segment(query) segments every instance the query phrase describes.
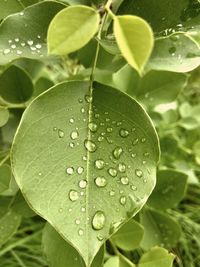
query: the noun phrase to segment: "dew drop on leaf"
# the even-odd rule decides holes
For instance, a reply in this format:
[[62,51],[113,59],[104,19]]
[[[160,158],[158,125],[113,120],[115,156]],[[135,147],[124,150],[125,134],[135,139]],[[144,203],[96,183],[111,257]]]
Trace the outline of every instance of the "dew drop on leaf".
[[3,54],[5,55],[10,53],[10,49],[4,49]]
[[95,161],[95,167],[98,169],[103,169],[105,165],[105,162],[101,159],[99,159]]
[[125,129],[121,128],[119,132],[120,136],[124,138],[125,138],[129,135],[129,131]]
[[120,180],[123,185],[127,185],[129,182],[129,181],[128,177],[121,177],[121,179]]
[[88,125],[90,131],[92,132],[96,132],[98,127],[96,126],[98,125],[92,122],[91,121]]
[[144,175],[143,174],[142,170],[138,169],[136,169],[135,172],[136,176],[140,178]]
[[120,203],[121,205],[125,205],[126,203],[126,198],[127,197],[124,196],[120,197]]
[[132,145],[135,146],[139,141],[139,139],[137,138],[132,141]]
[[83,189],[86,188],[87,185],[87,181],[85,180],[81,180],[79,183],[79,187]]
[[78,174],[82,174],[84,170],[84,168],[80,166],[80,167],[77,168],[77,172]]
[[74,168],[73,167],[69,167],[66,169],[66,173],[70,175],[73,174],[74,170]]
[[105,187],[107,183],[107,180],[103,177],[97,177],[95,180],[95,184],[99,187]]
[[98,230],[104,229],[103,228],[105,224],[105,219],[106,221],[105,214],[101,211],[97,211],[94,216],[92,220],[92,225],[93,229]]
[[72,131],[70,136],[72,137],[70,138],[74,140],[77,139],[79,135],[78,131]]
[[108,171],[108,172],[112,177],[116,177],[117,175],[117,170],[113,168],[109,168]]
[[116,147],[113,151],[113,156],[115,159],[119,159],[123,152],[123,151],[122,147]]
[[69,195],[69,199],[72,201],[76,201],[79,197],[78,192],[74,190],[70,190]]
[[119,163],[118,168],[119,171],[123,173],[124,172],[126,171],[126,165],[123,163]]
[[59,129],[58,132],[58,134],[59,138],[63,138],[64,136],[64,132],[63,131]]
[[84,232],[82,229],[81,230],[80,228],[78,232],[79,236],[83,236]]
[[86,149],[90,152],[95,152],[97,148],[95,143],[93,141],[89,140],[85,140],[84,144]]

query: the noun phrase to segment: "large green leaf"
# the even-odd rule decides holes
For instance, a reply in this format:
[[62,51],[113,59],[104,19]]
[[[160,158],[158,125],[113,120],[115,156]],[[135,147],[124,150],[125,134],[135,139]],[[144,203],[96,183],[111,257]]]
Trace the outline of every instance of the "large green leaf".
[[137,222],[133,220],[130,220],[130,221],[123,225],[111,238],[114,243],[121,249],[129,251],[133,250],[138,247],[139,247],[141,241],[143,237],[144,231],[143,227]]
[[31,96],[33,92],[33,84],[31,79],[27,73],[22,69],[16,66],[12,65],[3,72],[0,76],[0,95],[6,102],[15,103],[22,103],[27,101]]
[[130,65],[134,68],[141,74],[142,74],[144,67],[148,60],[152,51],[154,42],[152,30],[151,29],[147,22],[140,18],[139,17],[126,15],[127,16],[118,16],[114,18],[114,31],[115,37],[122,54]]
[[0,193],[1,193],[8,189],[9,187],[9,185],[11,177],[11,171],[10,166],[9,166],[5,164],[1,166],[0,167]]
[[[50,224],[46,224],[46,225],[43,232],[43,236],[42,240],[44,253],[51,267],[64,267],[68,266],[79,267],[85,267],[85,264],[83,260],[77,251],[58,234],[55,230]],[[96,256],[92,264],[91,263],[91,267],[102,267],[104,256],[104,246],[102,246],[102,247]]]
[[108,237],[118,230],[120,226],[140,210],[155,186],[155,175],[159,152],[157,136],[148,116],[138,103],[125,94],[112,88],[96,84],[93,90],[89,90],[89,82],[81,82],[75,81],[58,85],[35,99],[25,112],[15,138],[12,151],[12,166],[16,180],[25,197],[36,212],[43,217],[69,242],[79,251],[88,266],[103,243]]
[[200,65],[200,52],[199,45],[190,37],[186,34],[182,33],[176,33],[169,36],[157,39],[155,43],[155,46],[150,59],[146,67],[146,70],[162,70],[178,72],[188,72],[194,69]]
[[170,248],[175,246],[179,239],[181,234],[181,229],[178,223],[172,218],[168,215],[164,213],[156,211],[156,210],[146,208],[142,211],[141,216],[141,223],[144,227],[144,237],[141,243],[142,249],[143,247],[146,251],[147,250],[157,245],[159,246],[163,246],[167,248]]
[[47,54],[46,43],[47,30],[50,22],[57,12],[58,12],[65,6],[59,3],[51,1],[45,1],[28,7],[22,12],[14,14],[8,17],[1,23],[0,28],[0,65],[7,64],[11,61],[17,59],[21,57],[25,57],[38,59],[42,59]]
[[158,247],[154,247],[149,251],[142,255],[142,256],[139,262],[138,267],[172,267],[175,256],[163,248]]
[[48,32],[48,50],[50,54],[65,55],[75,51],[87,44],[97,31],[99,26],[100,17],[97,11],[92,8],[79,5],[81,6],[68,7],[57,14],[50,24]]
[[153,207],[157,209],[163,210],[164,209],[172,208],[179,203],[184,196],[186,190],[187,176],[186,174],[172,170],[163,170],[158,172],[157,177],[157,183],[155,188],[153,192],[148,201],[148,204]]

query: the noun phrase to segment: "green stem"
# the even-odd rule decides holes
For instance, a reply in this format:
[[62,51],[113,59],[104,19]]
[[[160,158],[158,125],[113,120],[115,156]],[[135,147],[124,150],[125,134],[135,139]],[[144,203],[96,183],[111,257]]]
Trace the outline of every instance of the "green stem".
[[25,9],[25,7],[21,0],[18,1],[22,8]]
[[18,253],[15,253],[12,249],[11,253],[16,260],[19,264],[21,267],[27,267],[20,258],[17,254]]
[[9,245],[0,251],[0,257],[6,253],[10,251],[16,247],[21,246],[23,244],[28,242],[37,236],[43,231],[41,230],[31,235],[17,241]]
[[0,167],[1,166],[9,159],[10,155],[10,153],[4,157],[0,163]]

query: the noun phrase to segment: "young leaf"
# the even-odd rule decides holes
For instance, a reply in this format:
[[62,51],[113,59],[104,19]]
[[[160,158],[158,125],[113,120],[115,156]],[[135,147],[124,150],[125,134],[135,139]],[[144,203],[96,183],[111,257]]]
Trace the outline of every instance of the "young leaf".
[[50,24],[48,31],[48,48],[49,54],[66,55],[77,50],[86,45],[95,34],[97,32],[100,20],[99,14],[93,8],[79,5],[81,6],[76,6],[68,7],[63,10],[57,14]]
[[89,82],[81,82],[76,81],[59,84],[34,100],[30,106],[26,109],[14,140],[12,151],[12,166],[16,180],[22,192],[36,213],[43,217],[69,242],[78,250],[88,266],[105,240],[118,230],[120,226],[138,212],[147,200],[155,185],[156,164],[159,157],[158,139],[154,128],[147,114],[137,102],[125,94],[115,89],[97,84],[93,90],[89,90]]
[[21,57],[40,59],[40,60],[47,55],[46,41],[48,25],[57,12],[58,12],[65,6],[59,3],[52,1],[46,1],[27,7],[23,12],[18,13],[8,16],[0,25],[0,65],[4,65],[9,63],[12,61]]
[[131,220],[128,222],[119,229],[111,238],[115,245],[119,247],[120,249],[129,251],[133,250],[138,247],[143,237],[144,231],[143,227],[140,224],[133,220]]
[[3,99],[7,102],[14,103],[22,103],[27,101],[31,96],[33,92],[33,84],[31,79],[27,73],[22,69],[16,66],[12,65],[3,72],[0,77],[0,94]]
[[173,266],[173,262],[175,258],[175,256],[167,251],[166,249],[158,247],[154,247],[143,255],[142,256],[139,262],[138,267],[171,267]]
[[124,15],[126,16],[116,16],[114,20],[114,33],[120,50],[122,54],[130,65],[134,68],[141,74],[142,74],[144,67],[148,60],[151,54],[153,47],[154,40],[152,31],[148,23],[141,18],[134,16]]
[[7,122],[9,118],[9,110],[7,108],[1,107],[0,108],[0,127],[4,126]]
[[184,196],[186,190],[187,180],[187,175],[183,173],[177,171],[171,170],[162,170],[157,173],[157,183],[155,188],[153,192],[148,200],[148,204],[156,209],[160,209],[161,210],[165,209],[172,208],[179,203]]
[[[44,229],[42,241],[44,253],[47,259],[47,260],[50,264],[50,266],[57,267],[64,267],[68,266],[79,267],[85,267],[85,264],[82,258],[76,250],[59,235],[56,231],[51,225],[47,223]],[[94,259],[94,260],[91,265],[91,267],[102,267],[104,256],[104,244],[102,247]]]
[[149,209],[145,208],[141,214],[141,223],[144,227],[144,237],[141,243],[141,247],[147,250],[157,245],[159,246],[163,246],[166,248],[170,248],[174,246],[175,246],[179,239],[181,234],[181,229],[179,225],[175,220],[165,213],[159,212],[153,209]]
[[133,265],[132,261],[131,263],[130,260],[126,258],[122,255],[118,256],[115,256],[108,259],[104,265],[104,267],[136,267],[134,263]]

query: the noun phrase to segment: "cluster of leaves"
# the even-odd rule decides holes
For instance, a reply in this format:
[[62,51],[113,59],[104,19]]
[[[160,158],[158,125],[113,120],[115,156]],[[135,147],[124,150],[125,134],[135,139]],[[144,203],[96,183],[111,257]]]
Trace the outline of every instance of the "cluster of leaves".
[[[198,215],[200,210],[200,94],[199,86],[200,76],[200,4],[198,0],[137,0],[133,1],[123,0],[108,1],[76,0],[45,1],[41,0],[1,0],[0,5],[0,207],[0,261],[2,267],[29,267],[39,266],[62,267],[66,266],[81,267],[89,266],[94,267],[196,267],[200,266],[200,220]],[[161,144],[159,149],[157,133]],[[158,164],[160,149],[161,156]]]

